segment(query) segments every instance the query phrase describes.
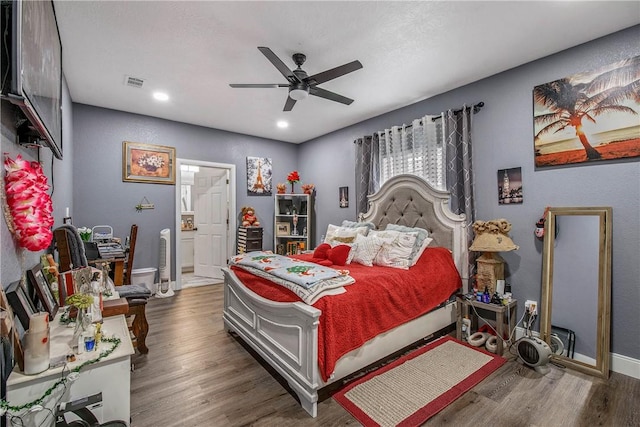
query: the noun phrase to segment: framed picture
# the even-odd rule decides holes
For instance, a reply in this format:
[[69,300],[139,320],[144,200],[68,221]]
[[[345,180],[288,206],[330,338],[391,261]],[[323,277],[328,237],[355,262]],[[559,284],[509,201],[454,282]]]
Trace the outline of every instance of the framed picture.
[[35,308],[32,302],[28,296],[26,290],[23,286],[20,281],[17,281],[12,283],[7,287],[6,292],[7,299],[22,325],[25,331],[29,329],[29,325],[30,317],[36,313]]
[[289,236],[290,234],[290,224],[287,222],[277,222],[276,225],[276,236]]
[[27,271],[29,280],[36,293],[38,299],[42,305],[44,311],[48,312],[50,320],[53,320],[58,310],[58,305],[52,293],[49,283],[43,273],[41,265],[39,264]]
[[499,205],[508,204],[523,204],[523,191],[521,167],[498,170],[497,176],[498,196],[498,201]]
[[536,86],[533,91],[534,111],[534,135],[535,167],[557,166],[636,157],[640,156],[640,125],[638,118],[640,111],[640,104],[637,93],[637,88],[640,81],[640,56],[635,56],[588,72],[571,75],[555,81]]
[[348,188],[349,187],[345,186],[343,187],[339,187],[339,204],[340,208],[348,208],[349,206],[349,201]]
[[270,196],[272,193],[272,162],[271,158],[261,157],[247,157],[247,191],[248,195],[257,195]]
[[124,141],[122,157],[123,158],[122,171],[122,178],[124,182],[154,183],[161,184],[175,184],[175,178],[176,174],[175,165],[175,159],[176,153],[174,147],[131,142]]

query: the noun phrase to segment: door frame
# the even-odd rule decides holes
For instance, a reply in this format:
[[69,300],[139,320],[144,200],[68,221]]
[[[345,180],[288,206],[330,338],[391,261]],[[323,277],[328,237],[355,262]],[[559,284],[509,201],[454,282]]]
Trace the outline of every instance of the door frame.
[[237,229],[236,206],[236,165],[229,164],[188,159],[176,158],[176,165],[175,208],[175,254],[175,265],[176,277],[174,289],[178,290],[182,289],[182,273],[181,269],[182,249],[180,236],[181,226],[181,187],[182,183],[180,171],[182,165],[190,165],[228,170],[229,180],[228,189],[229,193],[227,253],[227,260],[233,255],[236,242],[236,235],[232,231]]

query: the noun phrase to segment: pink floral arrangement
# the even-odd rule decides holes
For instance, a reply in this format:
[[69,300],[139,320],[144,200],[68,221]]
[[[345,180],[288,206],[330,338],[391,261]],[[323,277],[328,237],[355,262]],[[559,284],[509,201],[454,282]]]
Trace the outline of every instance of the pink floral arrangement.
[[13,221],[13,228],[20,246],[34,252],[46,249],[49,245],[53,237],[52,228],[54,221],[52,215],[53,209],[52,202],[48,192],[49,187],[40,163],[23,160],[20,154],[14,161],[5,153],[4,167],[6,172],[5,179],[5,190],[9,212]]
[[278,195],[279,194],[284,194],[286,191],[286,184],[284,183],[278,183],[276,186]]

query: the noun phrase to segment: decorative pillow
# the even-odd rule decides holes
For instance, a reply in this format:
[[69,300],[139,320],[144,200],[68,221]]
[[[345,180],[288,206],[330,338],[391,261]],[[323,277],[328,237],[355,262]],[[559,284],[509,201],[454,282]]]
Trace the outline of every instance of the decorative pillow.
[[369,236],[373,235],[380,237],[384,240],[384,244],[374,259],[373,263],[377,265],[395,268],[406,269],[410,268],[410,256],[414,247],[418,232],[402,232],[394,230],[385,230],[383,231],[371,231]]
[[342,227],[331,224],[328,224],[327,230],[324,242],[330,244],[332,247],[341,244],[352,245],[355,240],[357,234],[366,235],[370,229],[367,227]]
[[[402,232],[417,232],[418,234],[410,258],[410,266],[416,265],[415,264],[426,247],[426,244],[423,249],[424,241],[428,238],[428,231],[422,228],[416,227],[409,227],[401,225],[393,224],[387,224],[386,230],[394,230]],[[422,251],[419,250],[422,248]]]
[[313,258],[326,259],[328,258],[328,251],[332,248],[330,247],[332,246],[327,243],[322,243],[315,249],[313,254]]
[[343,227],[355,228],[364,227],[368,227],[369,229],[370,230],[374,230],[376,228],[374,223],[370,222],[353,222],[355,221],[344,220],[341,225]]
[[428,237],[424,239],[423,244],[419,249],[415,255],[415,256],[411,261],[410,267],[416,264],[422,255],[425,250],[433,240],[432,238]]
[[328,258],[334,265],[343,266],[347,264],[348,257],[351,251],[351,247],[347,245],[337,245],[331,249],[328,253]]
[[316,248],[313,254],[313,258],[312,262],[327,266],[335,265],[342,266],[346,265],[351,247],[347,245],[337,245],[333,248],[327,243],[323,243]]
[[355,241],[351,248],[347,262],[348,264],[353,262],[369,266],[373,266],[373,261],[380,250],[385,241],[377,236],[366,237],[360,234],[356,236]]

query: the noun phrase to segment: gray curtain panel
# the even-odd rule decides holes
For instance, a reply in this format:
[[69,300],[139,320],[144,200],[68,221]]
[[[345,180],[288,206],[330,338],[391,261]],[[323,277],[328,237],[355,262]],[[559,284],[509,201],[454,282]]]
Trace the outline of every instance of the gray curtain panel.
[[368,212],[369,205],[367,196],[376,192],[380,188],[379,179],[380,175],[379,168],[379,151],[378,134],[371,136],[366,136],[359,138],[355,141],[356,149],[356,202],[357,214]]
[[[472,143],[471,132],[473,109],[465,106],[461,111],[454,113],[451,109],[443,113],[443,129],[446,147],[446,178],[447,190],[451,195],[450,203],[452,211],[458,214],[465,214],[467,219],[467,231],[468,245],[471,245],[474,236],[472,225],[476,217],[476,211],[474,199],[474,188],[472,162]],[[470,252],[469,266],[471,278],[475,273],[475,256]]]

